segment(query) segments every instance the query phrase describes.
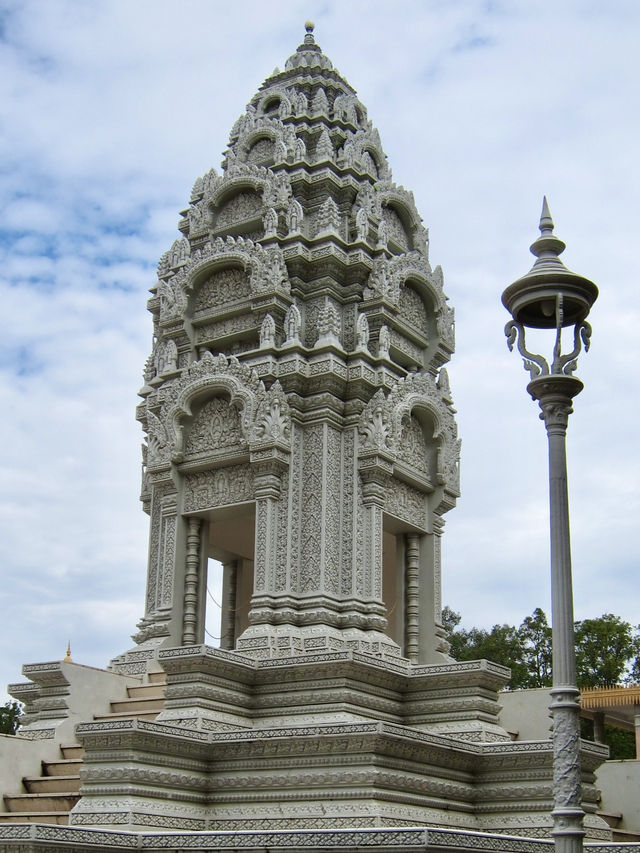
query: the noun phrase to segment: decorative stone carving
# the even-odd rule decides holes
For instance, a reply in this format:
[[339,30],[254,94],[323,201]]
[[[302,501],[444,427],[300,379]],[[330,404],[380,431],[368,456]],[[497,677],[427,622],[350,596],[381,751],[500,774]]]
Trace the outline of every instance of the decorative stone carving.
[[333,144],[327,128],[323,128],[315,148],[315,158],[317,162],[326,161],[333,161],[335,157],[335,152]]
[[[424,372],[409,375],[395,384],[387,396],[381,390],[376,393],[361,414],[359,428],[363,440],[362,445],[363,450],[376,449],[391,453],[392,457],[401,458],[401,445],[404,440],[411,440],[415,446],[418,440],[416,432],[418,428],[411,420],[414,411],[423,410],[434,422],[432,439],[437,445],[437,470],[431,474],[437,483],[442,484],[453,495],[459,494],[459,466],[460,444],[451,404],[445,400],[432,375]],[[415,433],[412,438],[408,439],[407,428]],[[419,463],[413,467],[421,468]]]
[[237,267],[228,267],[215,272],[197,286],[194,307],[195,312],[203,312],[209,309],[215,309],[251,295],[251,282],[245,270]]
[[296,199],[292,199],[290,203],[287,215],[287,221],[288,229],[290,234],[298,233],[301,231],[304,215],[302,205]]
[[278,224],[278,217],[274,208],[268,208],[263,217],[264,237],[271,237],[276,235]]
[[318,314],[318,332],[319,336],[315,347],[330,345],[340,346],[340,317],[337,309],[333,303],[327,299]]
[[285,329],[286,337],[285,344],[296,344],[300,343],[300,337],[302,321],[301,315],[297,305],[293,304],[288,309],[285,318]]
[[275,330],[276,332],[275,322],[270,314],[266,314],[263,320],[260,331],[260,346],[262,349],[267,348],[272,348],[275,344]]
[[400,291],[399,307],[400,317],[418,331],[425,340],[429,336],[428,321],[425,305],[419,293],[408,282]]
[[386,248],[388,243],[389,236],[387,222],[383,219],[381,219],[378,226],[377,239],[377,248]]
[[363,351],[368,352],[368,346],[370,334],[369,325],[367,317],[365,314],[358,314],[356,329],[357,349]]
[[389,329],[385,324],[380,328],[378,340],[378,358],[389,359],[390,357],[390,353],[391,337]]
[[333,198],[330,195],[323,203],[318,212],[316,218],[316,235],[333,234],[341,235],[341,218],[339,209]]
[[227,399],[215,397],[203,405],[194,417],[185,442],[185,457],[236,447],[246,446],[246,442],[243,436],[238,411]]
[[255,494],[254,477],[251,466],[247,463],[214,470],[185,475],[184,506],[184,512],[193,512],[252,500]]
[[254,192],[243,191],[238,193],[228,200],[224,204],[217,212],[214,218],[214,228],[217,230],[228,228],[239,223],[254,220],[259,217],[263,209],[263,202],[261,196]]
[[328,116],[329,112],[329,104],[325,90],[323,87],[319,87],[314,96],[312,104],[312,113],[315,115],[319,115]]
[[355,219],[356,235],[357,242],[366,242],[368,237],[368,230],[369,226],[367,214],[365,210],[361,208],[359,208],[356,213]]

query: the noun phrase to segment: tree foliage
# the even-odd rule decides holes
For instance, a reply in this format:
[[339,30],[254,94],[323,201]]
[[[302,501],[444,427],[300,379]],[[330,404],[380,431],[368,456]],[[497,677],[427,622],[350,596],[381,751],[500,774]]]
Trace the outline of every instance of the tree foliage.
[[20,726],[20,719],[22,712],[22,707],[17,701],[8,701],[2,706],[0,706],[0,734],[15,734]]
[[638,668],[638,640],[631,625],[613,614],[607,613],[596,619],[588,619],[577,622],[575,626],[576,662],[578,673],[578,683],[580,687],[611,687],[618,684]]
[[[543,687],[552,685],[552,630],[543,609],[537,608],[525,618],[519,627],[495,624],[490,630],[474,627],[467,629],[460,627],[461,616],[450,608],[444,607],[442,617],[451,649],[451,656],[460,661],[484,658],[509,667],[512,673],[509,685],[511,689]],[[575,622],[576,661],[578,686],[583,688],[608,687],[621,683],[640,683],[640,630],[612,614],[604,614],[597,618]]]

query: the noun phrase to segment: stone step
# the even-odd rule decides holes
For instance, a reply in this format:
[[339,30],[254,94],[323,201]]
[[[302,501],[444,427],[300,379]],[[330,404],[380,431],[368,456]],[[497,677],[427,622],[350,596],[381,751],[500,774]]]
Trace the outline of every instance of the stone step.
[[126,688],[129,698],[158,698],[164,700],[165,684],[149,684],[145,685]]
[[107,721],[131,719],[139,719],[149,721],[154,721],[159,714],[159,710],[154,710],[143,713],[139,712],[123,712],[100,715],[94,715],[94,721]]
[[117,701],[112,701],[110,704],[112,713],[129,713],[132,715],[154,711],[158,713],[164,708],[164,697],[153,696],[148,698],[132,698],[127,700]]
[[83,764],[83,758],[67,758],[52,762],[42,761],[42,776],[72,776],[78,773]]
[[622,819],[622,814],[620,813],[598,811],[597,815],[601,818],[612,828],[616,828],[619,824]]
[[82,745],[78,744],[71,744],[67,745],[61,745],[60,749],[63,759],[81,759],[84,754],[84,749]]
[[166,684],[166,673],[161,671],[156,671],[148,673],[148,679],[149,683],[156,684]]
[[23,784],[27,793],[34,794],[39,793],[56,794],[60,793],[79,792],[80,786],[80,779],[79,775],[66,776],[58,775],[51,776],[29,777],[23,777]]
[[55,794],[40,793],[30,794],[8,795],[3,796],[7,812],[28,812],[32,813],[39,812],[69,812],[76,804],[80,798],[79,794],[72,791]]
[[68,812],[0,812],[0,824],[9,823],[36,823],[49,824],[68,825],[69,820],[69,816]]
[[612,833],[612,842],[635,842],[640,841],[640,832],[634,832],[617,828],[613,828]]

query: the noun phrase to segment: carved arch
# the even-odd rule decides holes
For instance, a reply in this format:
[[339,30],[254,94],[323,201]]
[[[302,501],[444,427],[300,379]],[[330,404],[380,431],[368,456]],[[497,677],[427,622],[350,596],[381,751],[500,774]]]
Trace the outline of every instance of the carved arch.
[[201,252],[194,255],[190,263],[184,270],[186,292],[190,293],[199,280],[210,271],[234,265],[240,266],[248,273],[251,283],[251,292],[255,294],[278,290],[285,293],[290,293],[290,284],[282,250],[276,246],[264,247],[248,239],[227,237],[226,240],[220,237],[211,243],[207,244]]
[[263,116],[272,115],[272,113],[268,113],[268,108],[276,101],[278,105],[278,114],[280,118],[285,118],[293,114],[293,105],[288,93],[284,87],[278,87],[276,88],[271,88],[261,97],[256,106],[258,114]]
[[442,485],[453,495],[459,495],[459,464],[460,442],[457,436],[457,427],[451,407],[433,376],[425,372],[410,375],[398,381],[386,397],[381,389],[372,397],[360,416],[359,431],[361,438],[359,454],[364,455],[372,452],[381,453],[393,461],[397,462],[405,421],[415,412],[428,419],[433,425],[432,439],[437,443],[436,469],[433,473],[437,484]]
[[166,433],[171,445],[173,462],[182,462],[184,447],[184,420],[193,417],[193,404],[224,393],[240,414],[240,426],[244,440],[250,445],[258,443],[261,447],[266,445],[288,443],[290,435],[290,410],[283,391],[277,381],[267,390],[255,371],[242,364],[234,356],[228,359],[222,355],[215,357],[207,352],[200,361],[193,364],[184,373],[175,389],[175,400],[167,414],[165,422]]
[[415,412],[426,414],[433,422],[433,439],[438,445],[435,477],[438,483],[454,494],[459,494],[459,462],[460,442],[457,436],[457,426],[450,406],[445,400],[442,392],[433,376],[424,372],[409,375],[396,384],[389,395],[390,411],[390,442],[395,454],[402,439],[403,421]]
[[402,288],[410,283],[430,305],[434,314],[435,326],[439,340],[449,352],[453,352],[455,345],[454,311],[449,305],[443,286],[442,268],[438,267],[432,270],[427,258],[421,252],[411,252],[390,258],[379,257],[376,261],[368,282],[368,287],[374,292],[398,307]]

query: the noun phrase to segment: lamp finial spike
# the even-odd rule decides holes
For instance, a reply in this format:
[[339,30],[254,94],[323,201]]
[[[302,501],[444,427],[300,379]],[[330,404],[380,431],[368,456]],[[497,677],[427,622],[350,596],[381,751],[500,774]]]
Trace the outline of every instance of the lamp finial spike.
[[552,234],[554,225],[549,208],[546,195],[544,195],[543,200],[539,229],[541,233],[547,232]]

